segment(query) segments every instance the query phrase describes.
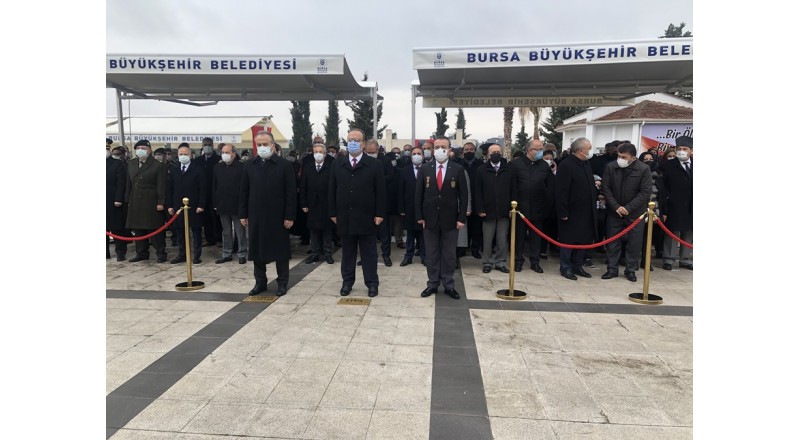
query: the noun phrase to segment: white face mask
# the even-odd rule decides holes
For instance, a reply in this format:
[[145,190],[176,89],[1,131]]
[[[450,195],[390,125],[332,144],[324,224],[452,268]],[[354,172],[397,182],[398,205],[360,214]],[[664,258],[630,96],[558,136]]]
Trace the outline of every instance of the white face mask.
[[677,151],[676,153],[676,157],[682,162],[684,162],[688,160],[689,158],[688,152],[686,151]]
[[429,150],[425,149],[423,152],[424,158],[430,158],[432,154],[433,153]]
[[272,151],[272,147],[270,146],[258,146],[257,149],[258,155],[263,159],[269,159],[271,156],[273,152]]
[[249,156],[242,156],[240,159],[242,162],[247,161],[249,160]]
[[631,162],[621,158],[617,158],[617,163],[620,168],[624,168],[628,167],[630,163]]
[[586,161],[587,160],[592,158],[594,154],[592,150],[589,150],[587,153]]
[[552,164],[552,160],[548,159],[544,159],[544,160],[547,164],[551,166]]
[[373,158],[377,158],[378,157],[378,153],[367,153],[367,155]]
[[448,153],[446,149],[440,148],[436,149],[434,153],[436,161],[440,162],[441,163],[445,162],[448,158]]
[[314,156],[315,161],[319,163],[323,161],[325,156],[323,153],[314,153],[313,158]]
[[111,152],[110,150],[106,150],[106,158],[110,157],[111,156]]
[[181,164],[188,164],[190,161],[191,160],[189,155],[178,155],[178,159]]
[[419,154],[414,154],[411,159],[413,164],[418,166],[418,165],[422,164],[423,160],[423,156]]
[[211,154],[213,151],[213,146],[206,145],[202,147],[202,150],[205,155],[211,155]]
[[221,157],[223,162],[228,163],[232,162],[233,158],[231,154],[225,153],[223,153]]
[[136,156],[139,158],[145,158],[148,154],[147,150],[145,149],[137,149],[136,152]]
[[330,157],[334,158],[338,155],[337,154],[333,152],[329,152],[327,153]]

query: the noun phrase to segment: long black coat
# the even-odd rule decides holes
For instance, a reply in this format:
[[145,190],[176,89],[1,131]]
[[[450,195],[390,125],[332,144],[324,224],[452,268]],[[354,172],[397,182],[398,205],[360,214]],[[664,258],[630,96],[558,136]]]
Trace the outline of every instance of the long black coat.
[[650,168],[640,160],[636,160],[625,168],[620,168],[617,163],[610,163],[606,166],[602,182],[602,193],[605,197],[607,207],[609,215],[618,217],[615,211],[622,206],[629,212],[626,219],[633,221],[646,211],[652,190],[652,180]]
[[502,218],[508,218],[511,207],[511,196],[515,190],[515,185],[514,170],[505,159],[501,159],[497,173],[490,161],[477,169],[475,186],[472,187],[472,191],[474,202],[473,212],[479,213],[486,213],[485,220],[494,220]]
[[555,178],[546,162],[542,160],[533,161],[525,155],[512,160],[509,164],[513,170],[515,183],[512,194],[512,199],[518,202],[518,210],[532,221],[542,221],[550,216],[554,198]]
[[406,230],[422,230],[421,225],[417,223],[415,212],[415,195],[417,180],[414,171],[415,167],[412,165],[397,169],[398,187],[398,211],[403,217],[403,228]]
[[[679,159],[662,162],[661,171],[661,178],[658,196],[660,205],[661,215],[667,215],[665,226],[673,231],[685,231],[692,230],[693,208],[693,191],[692,176],[687,173]],[[693,158],[691,158],[691,170],[693,174]]]
[[316,171],[316,163],[314,160],[304,165],[300,185],[300,208],[308,208],[307,219],[308,228],[313,229],[332,229],[334,226],[329,216],[328,191],[331,170],[335,160],[326,154],[320,171]]
[[215,165],[213,176],[212,193],[213,205],[218,215],[222,215],[239,216],[239,197],[241,189],[241,182],[244,169],[244,163],[236,159],[229,164],[227,164],[222,161]]
[[164,225],[164,213],[157,210],[157,205],[165,206],[166,194],[166,167],[160,162],[156,161],[153,157],[149,157],[139,169],[140,160],[136,158],[128,162],[128,175],[125,198],[128,203],[128,209],[125,228],[130,229],[152,230],[157,229]]
[[[215,170],[215,166],[221,161],[221,157],[214,149],[213,154],[208,157],[201,153],[197,158],[192,161],[192,165],[197,164],[203,169],[206,180],[206,188],[211,188],[213,184],[213,174]],[[206,194],[206,206],[212,206],[212,194],[209,190]],[[176,162],[177,166],[181,164]]]
[[383,166],[378,160],[361,153],[362,157],[356,168],[352,168],[351,159],[349,155],[336,159],[331,170],[328,190],[329,212],[329,217],[336,217],[337,231],[339,235],[372,235],[376,233],[374,217],[386,218],[386,189]]
[[396,177],[397,171],[388,156],[379,156],[378,158],[382,163],[386,188],[386,215],[395,215],[399,214],[397,210],[398,204],[398,180]]
[[296,180],[293,165],[288,161],[274,154],[269,159],[264,160],[258,156],[245,163],[241,184],[241,190],[239,198],[239,218],[248,219],[249,251],[248,260],[268,263],[290,259],[291,255],[289,230],[284,227],[284,220],[294,221],[296,217],[297,198]]
[[[125,215],[126,207],[124,206],[127,175],[126,165],[120,160],[110,157],[106,159],[107,164],[106,209],[106,231],[113,231],[120,230],[125,228]],[[124,204],[120,208],[113,205],[116,201]]]
[[[203,227],[203,215],[195,213],[197,208],[207,209],[207,191],[208,193],[205,171],[199,166],[196,160],[191,163],[184,174],[181,170],[182,165],[179,163],[171,168],[170,173],[171,177],[168,181],[166,208],[172,208],[176,211],[183,206],[182,198],[186,197],[189,198],[189,223],[190,227]],[[186,221],[182,216],[173,224],[178,228],[183,229]]]
[[432,230],[451,230],[456,229],[456,222],[466,223],[466,213],[469,202],[467,175],[463,167],[450,160],[447,164],[443,178],[443,183],[440,192],[437,185],[438,162],[434,161],[423,165],[420,169],[415,192],[416,220],[425,220],[425,229]]
[[[597,192],[591,169],[589,164],[573,155],[569,155],[559,164],[555,181],[556,185],[555,192],[556,208],[558,220],[558,231],[559,241],[568,244],[591,244],[597,239],[596,220],[596,208]],[[567,217],[566,221],[561,219]]]

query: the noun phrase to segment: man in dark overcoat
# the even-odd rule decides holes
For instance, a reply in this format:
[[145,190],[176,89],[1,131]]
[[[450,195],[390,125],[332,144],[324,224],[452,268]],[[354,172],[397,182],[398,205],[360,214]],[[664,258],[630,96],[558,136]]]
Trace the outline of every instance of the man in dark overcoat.
[[417,146],[412,149],[412,154],[410,158],[411,165],[397,169],[397,176],[399,181],[398,190],[398,211],[403,221],[403,227],[406,232],[406,237],[405,254],[400,266],[405,266],[411,263],[417,249],[423,265],[426,265],[426,255],[423,237],[422,226],[416,221],[415,208],[415,192],[417,179],[420,172],[423,160],[423,152],[422,148]]
[[[692,137],[682,136],[676,139],[676,159],[663,162],[661,169],[661,183],[658,194],[662,218],[666,227],[682,240],[692,243],[693,194],[692,176],[693,172],[692,149]],[[663,268],[667,270],[672,270],[673,263],[677,262],[681,268],[692,270],[692,249],[681,245],[677,256],[677,242],[669,237],[664,237]]]
[[254,137],[259,155],[245,164],[241,185],[239,216],[243,225],[248,228],[249,242],[249,260],[253,261],[254,267],[255,286],[249,293],[254,296],[266,290],[267,286],[266,264],[275,262],[277,273],[277,296],[285,295],[288,289],[289,273],[289,262],[291,255],[289,231],[296,217],[297,199],[296,179],[293,166],[289,161],[278,156],[273,136],[265,131],[261,131]]
[[306,258],[306,263],[310,264],[323,259],[329,264],[335,263],[332,257],[333,249],[332,238],[334,225],[330,219],[328,205],[328,186],[330,178],[330,172],[335,160],[325,153],[325,144],[316,142],[313,146],[313,154],[310,161],[306,161],[304,165],[300,185],[300,206],[307,215],[307,222],[310,233],[311,254]]
[[[591,142],[587,139],[582,137],[575,140],[570,147],[570,154],[565,157],[559,165],[555,181],[556,186],[555,193],[559,241],[565,244],[591,244],[595,242],[597,234],[596,227],[596,211],[597,190],[595,185],[591,168],[587,160],[591,157]],[[586,251],[582,249],[570,249],[563,247],[560,253],[560,269],[561,275],[568,279],[576,280],[576,275],[591,278],[590,274],[583,269],[583,264]]]
[[[120,146],[107,152],[106,209],[106,230],[120,236],[127,236],[128,234],[125,228],[125,216],[126,206],[124,206],[127,175],[127,170],[126,165],[123,161],[124,151]],[[117,261],[124,261],[127,250],[127,242],[122,240],[115,240],[115,252]],[[108,246],[108,237],[106,237],[107,244],[106,253],[106,258],[111,258],[110,252]]]
[[[198,167],[203,169],[206,180],[206,188],[211,188],[214,168],[221,160],[221,158],[214,146],[213,139],[209,137],[205,137],[202,141],[202,154],[196,158]],[[221,223],[217,215],[214,210],[208,209],[202,214],[203,220],[203,227],[205,234],[207,246],[211,246],[216,245],[218,241],[221,241]],[[209,190],[206,195],[204,206],[212,206],[211,194]]]
[[386,197],[383,202],[386,206],[386,216],[384,220],[377,228],[377,235],[380,240],[381,253],[384,263],[387,267],[391,267],[393,263],[390,258],[391,254],[391,220],[390,215],[396,211],[397,202],[396,199],[397,192],[391,188],[396,186],[395,171],[388,156],[378,154],[379,146],[377,140],[371,139],[366,142],[364,151],[367,155],[379,161],[383,169],[385,186],[386,186]]
[[342,284],[340,295],[348,296],[355,281],[356,254],[360,249],[364,282],[368,289],[368,296],[373,297],[378,295],[379,279],[377,273],[376,228],[384,221],[386,214],[386,190],[383,165],[380,161],[364,154],[365,134],[362,130],[356,128],[349,131],[347,137],[347,155],[336,160],[331,171],[328,190],[329,216],[336,225],[342,244],[342,260],[341,264]]
[[[166,170],[164,165],[153,158],[151,154],[152,150],[148,140],[138,140],[134,147],[136,157],[128,162],[128,176],[125,196],[128,207],[126,226],[135,236],[142,236],[154,231],[164,225],[164,219],[163,215],[166,196]],[[165,233],[162,232],[147,240],[135,241],[136,256],[127,261],[136,262],[149,259],[149,247],[151,243],[155,249],[158,263],[162,263],[167,261]]]
[[[504,273],[510,273],[507,266],[508,252],[509,213],[516,182],[514,174],[514,168],[501,156],[501,147],[497,144],[493,144],[488,149],[489,160],[478,169],[474,188],[473,190],[475,209],[482,220],[482,235],[485,239],[482,257],[483,273],[489,273],[494,268]],[[496,239],[496,253],[492,253],[492,244]]]
[[178,163],[173,165],[168,182],[166,205],[170,216],[183,206],[182,198],[188,198],[190,209],[184,212],[174,224],[178,242],[178,255],[170,261],[171,264],[184,263],[187,257],[185,235],[185,220],[182,215],[188,215],[190,232],[192,264],[201,264],[203,213],[206,209],[206,205],[208,188],[204,169],[199,166],[196,159],[192,162],[190,158],[191,152],[189,147],[179,147],[178,152]]
[[243,162],[238,159],[235,147],[231,144],[225,144],[222,148],[222,160],[215,166],[212,187],[212,195],[213,205],[222,224],[222,254],[214,263],[219,264],[231,261],[234,250],[234,230],[238,245],[238,264],[245,264],[248,251],[246,228],[241,224],[239,216],[239,197],[244,166]]

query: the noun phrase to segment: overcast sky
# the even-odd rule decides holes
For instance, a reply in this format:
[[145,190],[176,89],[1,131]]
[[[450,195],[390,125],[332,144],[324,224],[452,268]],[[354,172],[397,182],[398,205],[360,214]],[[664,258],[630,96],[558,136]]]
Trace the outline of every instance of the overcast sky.
[[[633,0],[491,1],[464,0],[338,1],[286,1],[240,0],[235,1],[107,0],[107,53],[190,54],[344,54],[356,80],[368,71],[370,80],[377,81],[384,103],[381,125],[386,124],[402,138],[409,138],[411,133],[410,82],[418,78],[412,67],[412,49],[422,47],[510,45],[643,39],[655,38],[663,34],[669,23],[686,22],[686,29],[695,34],[691,0],[647,1]],[[201,108],[155,101],[131,100],[129,113],[134,116],[163,115],[273,115],[275,124],[287,137],[291,137],[290,102],[221,102],[215,106]],[[502,109],[470,109],[465,111],[467,132],[479,140],[502,135]],[[417,99],[417,138],[436,130],[435,109],[424,109]],[[323,133],[322,123],[327,114],[327,102],[311,102],[311,119],[315,132]],[[114,91],[110,88],[106,94],[106,114],[116,116]],[[340,102],[341,132],[346,129],[351,112]],[[449,110],[448,123],[454,131],[457,109]],[[513,126],[514,135],[519,130],[518,117]],[[129,114],[126,100],[123,113]]]

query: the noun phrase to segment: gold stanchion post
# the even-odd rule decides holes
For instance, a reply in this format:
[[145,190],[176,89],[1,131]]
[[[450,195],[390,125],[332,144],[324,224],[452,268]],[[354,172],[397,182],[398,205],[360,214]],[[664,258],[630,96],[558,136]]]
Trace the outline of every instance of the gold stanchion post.
[[187,282],[183,282],[176,284],[176,290],[181,291],[192,291],[204,288],[204,282],[200,281],[192,281],[192,253],[190,237],[189,214],[189,198],[183,198],[182,201],[184,206],[182,208],[184,220],[184,229],[185,237],[184,235],[186,256],[187,278]]
[[655,305],[663,303],[663,298],[657,295],[649,294],[650,271],[651,263],[651,254],[652,238],[654,225],[655,211],[654,213],[655,202],[649,202],[646,217],[648,224],[646,242],[645,264],[644,273],[644,279],[643,292],[632,293],[628,296],[630,300],[637,303],[649,305]]
[[510,264],[509,285],[509,289],[502,289],[497,292],[497,297],[501,299],[512,300],[522,300],[526,298],[526,292],[518,290],[514,290],[515,272],[515,253],[516,219],[517,213],[516,209],[519,204],[515,201],[511,201],[510,222],[511,235],[510,240],[510,251],[509,260]]

